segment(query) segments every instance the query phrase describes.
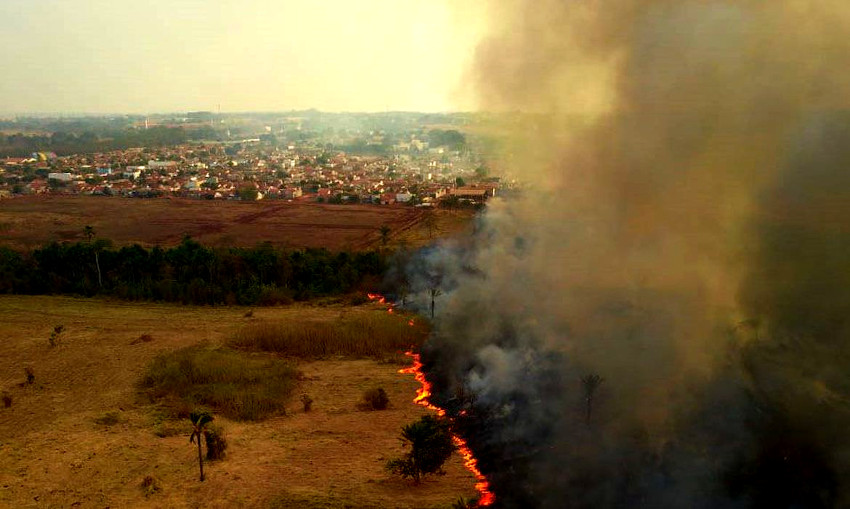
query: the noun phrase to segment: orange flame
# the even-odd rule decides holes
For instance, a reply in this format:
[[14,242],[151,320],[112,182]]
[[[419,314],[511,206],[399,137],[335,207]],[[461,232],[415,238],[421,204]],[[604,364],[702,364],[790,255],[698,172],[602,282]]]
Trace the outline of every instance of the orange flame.
[[[383,295],[377,294],[367,293],[367,297],[372,301],[375,301],[381,304],[386,304],[386,299]],[[391,303],[387,309],[388,313],[393,314],[394,310],[393,305]]]
[[383,304],[385,303],[385,297],[379,294],[377,294],[367,293],[367,297],[371,300],[373,301],[377,301],[378,303]]
[[[484,507],[492,505],[495,501],[495,495],[489,490],[489,482],[477,467],[477,460],[474,456],[465,439],[452,432],[452,440],[463,459],[464,465],[474,476],[476,480],[475,487],[479,494],[478,507]],[[445,410],[430,403],[429,399],[431,395],[431,385],[427,380],[424,373],[421,369],[423,365],[418,354],[409,351],[404,354],[412,358],[412,363],[410,367],[398,371],[403,374],[413,374],[416,381],[421,384],[413,401],[417,404],[425,407],[433,411],[440,417],[446,417]]]

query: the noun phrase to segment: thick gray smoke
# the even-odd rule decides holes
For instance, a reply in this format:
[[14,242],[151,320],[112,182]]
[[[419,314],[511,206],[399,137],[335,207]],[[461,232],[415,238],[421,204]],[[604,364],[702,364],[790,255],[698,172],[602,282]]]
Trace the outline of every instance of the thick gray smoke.
[[[421,290],[438,282],[442,287],[434,333],[423,355],[440,402],[458,419],[504,507],[850,507],[850,234],[850,3],[824,0],[537,0],[499,2],[492,8],[492,32],[479,49],[473,78],[485,109],[530,112],[515,133],[513,158],[505,162],[532,187],[519,198],[490,204],[476,236],[467,243],[430,252],[419,261],[414,286]],[[586,382],[592,373],[604,379],[594,390]]]

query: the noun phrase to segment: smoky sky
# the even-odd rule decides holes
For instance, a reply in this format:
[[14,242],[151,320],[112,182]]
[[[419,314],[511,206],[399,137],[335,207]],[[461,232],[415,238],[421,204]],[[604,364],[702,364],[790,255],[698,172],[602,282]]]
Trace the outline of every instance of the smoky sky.
[[[424,290],[438,280],[445,290],[423,359],[442,403],[468,438],[503,507],[838,507],[850,504],[847,429],[850,390],[848,256],[850,252],[850,121],[849,108],[850,5],[833,1],[675,1],[643,0],[549,1],[494,3],[493,25],[469,74],[485,109],[526,112],[513,132],[511,157],[500,163],[529,184],[520,198],[493,200],[481,218],[475,236],[423,253],[410,267],[414,290]],[[597,373],[604,381],[590,396],[581,379]]]

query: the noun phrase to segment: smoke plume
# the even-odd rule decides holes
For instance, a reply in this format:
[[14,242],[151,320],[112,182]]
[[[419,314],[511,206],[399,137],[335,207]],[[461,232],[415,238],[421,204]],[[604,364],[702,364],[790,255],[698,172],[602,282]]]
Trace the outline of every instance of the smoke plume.
[[491,202],[471,240],[427,252],[413,265],[413,289],[441,286],[434,333],[422,354],[438,403],[454,415],[503,507],[592,508],[837,507],[850,505],[850,177],[850,4],[836,0],[505,0],[490,6],[491,32],[480,46],[470,76],[484,110],[510,113],[512,138],[499,164],[529,184],[520,198]]

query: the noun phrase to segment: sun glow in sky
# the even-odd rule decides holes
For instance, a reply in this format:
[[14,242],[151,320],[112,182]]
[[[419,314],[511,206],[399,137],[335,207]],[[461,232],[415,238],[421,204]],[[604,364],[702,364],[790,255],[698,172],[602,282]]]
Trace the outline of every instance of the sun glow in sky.
[[485,24],[474,0],[332,0],[150,0],[143,2],[123,0],[0,0],[0,68],[0,113],[63,113],[156,112],[200,110],[265,111],[316,108],[327,111],[373,111],[396,110],[445,111],[471,108],[464,78]]

